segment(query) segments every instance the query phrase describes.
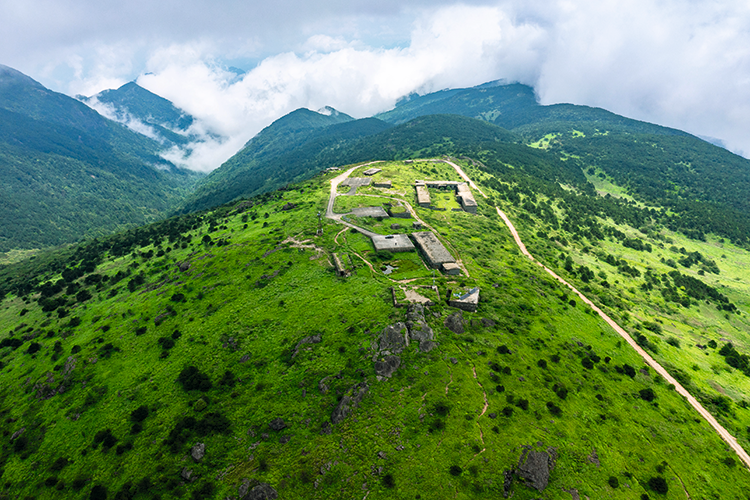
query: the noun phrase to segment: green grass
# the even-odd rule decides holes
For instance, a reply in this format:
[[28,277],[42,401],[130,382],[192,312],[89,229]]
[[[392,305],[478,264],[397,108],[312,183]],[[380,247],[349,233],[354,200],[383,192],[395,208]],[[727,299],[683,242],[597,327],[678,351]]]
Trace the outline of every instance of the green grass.
[[[503,224],[480,197],[480,215],[417,209],[469,269],[470,277],[433,277],[416,252],[377,256],[368,238],[325,219],[319,236],[317,212],[326,206],[330,173],[266,198],[243,213],[215,212],[189,232],[185,248],[164,239],[137,249],[173,248],[162,257],[145,258],[131,252],[120,258],[106,257],[95,271],[109,276],[128,268],[134,274],[118,283],[87,287],[95,297],[70,309],[67,319],[42,312],[33,297],[7,297],[0,306],[0,339],[34,332],[41,334],[16,350],[1,348],[0,429],[7,437],[24,426],[29,439],[27,450],[15,451],[7,439],[2,449],[0,495],[42,498],[87,498],[95,484],[106,485],[109,497],[149,477],[154,485],[134,498],[189,498],[206,484],[213,485],[212,498],[235,496],[243,479],[270,483],[282,498],[472,498],[501,497],[503,471],[516,465],[524,444],[555,448],[559,458],[543,495],[516,482],[512,488],[515,499],[560,498],[561,489],[575,488],[582,497],[631,499],[650,492],[645,485],[666,459],[669,498],[683,498],[682,481],[692,497],[742,498],[750,478],[746,469],[722,462],[731,456],[722,441],[676,393],[654,374],[619,375],[614,366],[644,367],[642,360],[605,323],[581,304],[570,305],[570,293],[519,253]],[[464,313],[466,332],[455,335],[443,321],[456,311],[439,302],[425,312],[439,346],[421,354],[413,342],[401,355],[401,366],[391,379],[377,381],[373,365],[379,334],[385,326],[406,319],[406,308],[393,308],[390,288],[396,285],[399,302],[405,297],[395,280],[416,279],[408,286],[437,285],[441,297],[460,287],[480,286],[481,300],[477,313]],[[202,418],[218,412],[232,423],[226,433],[191,434],[174,450],[163,442],[183,417]],[[340,398],[364,380],[370,388],[360,405],[328,434],[320,433]],[[52,367],[76,358],[65,392],[42,401],[35,397],[35,385],[63,379]],[[214,383],[209,392],[185,391],[176,380],[185,366],[195,366]],[[133,449],[120,454],[91,448],[96,432],[106,429]],[[351,277],[337,278],[328,257],[335,250],[352,266]],[[140,433],[131,435],[130,413],[143,404],[150,408]],[[426,174],[396,163],[383,165],[405,180]],[[185,458],[196,441],[206,443],[206,457],[198,464]],[[165,357],[158,338],[182,333]],[[139,271],[146,281],[130,294],[126,283]],[[281,416],[289,427],[281,432],[269,430],[268,423]],[[594,353],[602,359],[590,370],[583,367],[582,360]],[[179,471],[191,468],[197,481],[182,484]],[[386,262],[400,267],[390,278],[378,270]],[[301,344],[293,358],[299,340],[321,333],[321,343]],[[546,248],[519,223],[532,248]],[[664,358],[679,365],[689,348],[685,342],[676,357]],[[733,283],[732,271],[718,260],[725,283]],[[58,472],[49,469],[60,456],[71,462]],[[739,273],[745,256],[727,252]],[[637,394],[649,387],[657,399],[647,403]],[[564,401],[552,391],[556,383],[569,390]],[[61,490],[44,484],[51,476],[65,482]],[[33,340],[43,345],[36,354],[24,353]],[[232,371],[233,386],[220,385],[226,371]],[[52,362],[54,344],[61,341],[62,355]],[[71,488],[78,477],[88,480],[79,492]],[[119,350],[105,357],[101,348],[110,343]],[[211,245],[201,242],[214,220]],[[556,403],[562,414],[551,415],[546,402]],[[157,325],[154,319],[171,308],[174,312]],[[80,326],[65,328],[70,317],[80,318]],[[360,254],[375,265],[375,273],[354,254]],[[608,477],[619,477],[620,488],[611,489]],[[316,248],[295,248],[288,238]],[[194,405],[201,398],[209,405],[199,412]],[[176,266],[187,260],[192,264],[184,273]],[[587,459],[595,448],[600,466]],[[590,255],[575,251],[574,257],[581,262]],[[457,477],[448,472],[453,465],[463,470]],[[529,401],[526,410],[515,404],[521,398]],[[181,303],[170,300],[177,293],[185,295]],[[498,347],[506,346],[512,353],[499,355]],[[671,355],[663,341],[659,351]],[[297,208],[281,210],[290,201]],[[624,289],[631,285],[618,275]],[[483,416],[485,393],[489,407]]]

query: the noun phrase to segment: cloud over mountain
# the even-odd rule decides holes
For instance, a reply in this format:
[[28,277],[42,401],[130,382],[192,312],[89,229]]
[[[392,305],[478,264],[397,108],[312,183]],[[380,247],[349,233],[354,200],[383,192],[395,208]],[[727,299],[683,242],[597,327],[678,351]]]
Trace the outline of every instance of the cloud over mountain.
[[[196,118],[203,140],[193,145],[191,156],[180,159],[181,151],[173,151],[171,159],[199,170],[212,170],[273,119],[301,106],[316,109],[327,104],[359,118],[390,108],[403,95],[504,79],[533,85],[543,103],[569,102],[603,107],[618,113],[720,139],[733,151],[750,152],[750,84],[750,34],[743,28],[750,23],[750,7],[741,2],[614,1],[549,2],[533,1],[421,2],[346,2],[310,3],[289,1],[272,4],[224,2],[218,7],[203,1],[193,0],[176,7],[167,3],[91,4],[88,8],[88,25],[83,26],[81,3],[52,5],[29,34],[17,27],[31,23],[32,8],[15,6],[3,18],[16,21],[0,38],[3,59],[51,86],[56,81],[66,92],[91,94],[136,78],[140,85],[171,100]],[[227,69],[231,64],[249,69],[241,75]],[[22,65],[12,60],[23,53],[27,53]]]

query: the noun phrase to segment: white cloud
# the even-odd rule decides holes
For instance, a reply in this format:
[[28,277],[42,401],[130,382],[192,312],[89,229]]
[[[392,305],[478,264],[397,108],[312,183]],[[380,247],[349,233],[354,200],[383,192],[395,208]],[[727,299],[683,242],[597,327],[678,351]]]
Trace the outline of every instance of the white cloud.
[[191,155],[180,157],[177,151],[170,152],[169,159],[180,158],[181,163],[202,171],[211,170],[236,151],[232,147],[243,144],[270,122],[300,107],[315,109],[328,105],[356,117],[368,116],[392,107],[398,98],[415,90],[429,91],[451,86],[473,85],[496,78],[500,74],[515,79],[529,78],[534,73],[538,57],[533,48],[544,34],[537,28],[527,24],[515,25],[498,9],[462,6],[445,8],[419,22],[411,34],[411,44],[406,48],[377,49],[362,47],[360,43],[325,36],[311,37],[304,45],[308,50],[302,55],[289,52],[267,58],[240,78],[224,70],[211,59],[209,47],[199,44],[170,46],[155,53],[147,63],[148,72],[138,79],[138,83],[149,90],[166,98],[198,119],[197,126],[227,139],[222,141],[206,140],[196,145]]
[[[195,131],[222,136],[199,143],[185,162],[195,169],[210,170],[271,121],[298,107],[317,109],[327,104],[359,118],[390,108],[398,98],[416,90],[422,93],[449,87],[469,86],[500,78],[533,85],[544,103],[569,102],[603,107],[624,115],[722,139],[729,149],[750,154],[750,29],[750,3],[734,0],[703,2],[692,0],[468,0],[464,2],[422,0],[367,2],[363,0],[308,2],[289,0],[269,3],[223,0],[218,6],[207,0],[185,0],[177,10],[166,2],[108,2],[31,0],[0,6],[0,57],[25,72],[73,93],[93,94],[137,77],[141,85],[169,99],[199,119]],[[240,77],[222,68],[234,60],[254,61],[251,69]]]

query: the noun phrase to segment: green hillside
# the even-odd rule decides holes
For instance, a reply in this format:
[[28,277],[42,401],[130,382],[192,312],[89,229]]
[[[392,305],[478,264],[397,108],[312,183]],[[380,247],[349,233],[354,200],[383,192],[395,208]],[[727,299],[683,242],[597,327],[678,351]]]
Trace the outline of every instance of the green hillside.
[[89,237],[106,235],[122,227],[142,224],[162,218],[181,200],[196,178],[195,174],[178,169],[158,156],[160,144],[103,118],[84,104],[61,94],[52,92],[29,78],[3,65],[0,70],[0,201],[5,216],[0,219],[0,252],[53,246]]
[[[318,215],[326,211],[334,172],[210,211],[180,216],[1,269],[0,342],[0,426],[5,437],[0,457],[0,496],[46,498],[276,498],[402,498],[686,498],[747,498],[750,472],[704,420],[626,342],[574,294],[521,254],[494,206],[508,212],[532,252],[610,314],[711,411],[747,450],[750,446],[750,403],[747,398],[750,288],[746,274],[750,251],[710,237],[705,243],[670,231],[660,211],[616,196],[616,183],[605,184],[549,151],[501,140],[514,137],[497,127],[477,122],[486,132],[485,143],[464,145],[450,134],[433,148],[478,148],[480,155],[456,161],[489,197],[476,190],[477,215],[458,210],[453,192],[430,187],[434,209],[418,207],[414,195],[414,180],[460,180],[456,171],[443,161],[389,161],[361,167],[350,175],[359,178],[365,168],[378,167],[373,181],[391,180],[391,188],[360,187],[356,196],[338,196],[336,207],[412,205],[417,218],[376,219],[345,215],[347,222],[379,234],[410,233],[414,221],[434,231],[463,269],[461,275],[449,276],[427,268],[423,254],[376,251],[365,234]],[[422,130],[413,124],[372,136],[387,154],[419,154],[439,118],[428,118]],[[462,311],[445,303],[476,287],[480,293],[477,312]],[[336,275],[334,252],[349,275]]]

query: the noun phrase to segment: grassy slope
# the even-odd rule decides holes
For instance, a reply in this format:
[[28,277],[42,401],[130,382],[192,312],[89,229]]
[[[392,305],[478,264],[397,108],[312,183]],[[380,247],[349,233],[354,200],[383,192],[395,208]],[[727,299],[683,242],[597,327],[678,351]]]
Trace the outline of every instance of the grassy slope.
[[[342,230],[326,220],[318,237],[316,213],[326,205],[328,177],[318,177],[291,190],[276,193],[244,214],[216,213],[176,243],[161,242],[166,255],[149,259],[133,254],[105,260],[95,272],[111,276],[121,269],[144,273],[146,282],[129,294],[125,281],[90,288],[95,297],[69,311],[82,322],[75,328],[19,298],[7,298],[0,307],[0,339],[36,333],[43,350],[33,355],[25,353],[32,339],[16,350],[2,348],[2,451],[0,495],[30,495],[39,498],[87,498],[94,484],[105,484],[111,498],[130,483],[137,498],[223,497],[234,494],[243,478],[271,483],[284,498],[353,498],[369,494],[368,498],[483,498],[502,494],[502,472],[516,464],[523,444],[557,448],[558,458],[545,498],[566,498],[563,487],[593,498],[634,498],[647,491],[648,478],[663,475],[670,488],[665,498],[684,498],[683,484],[693,498],[742,498],[750,481],[747,470],[724,463],[731,456],[705,422],[655,375],[639,373],[632,379],[612,369],[623,362],[641,369],[643,363],[603,322],[564,297],[565,290],[520,255],[501,222],[481,199],[479,216],[417,209],[459,252],[472,278],[436,279],[442,297],[448,288],[481,285],[482,301],[478,313],[466,313],[467,333],[456,335],[442,325],[452,310],[438,303],[426,314],[440,347],[425,355],[410,346],[392,380],[376,381],[371,356],[379,330],[404,316],[405,311],[391,306],[390,280],[364,265],[355,252],[379,263],[363,236]],[[198,437],[195,430],[173,449],[162,443],[184,415],[202,419],[209,413],[220,413],[232,423],[228,430]],[[319,433],[342,394],[364,379],[371,389],[354,413],[328,435]],[[62,375],[51,367],[64,365],[74,345],[81,346],[65,392],[39,402],[37,385]],[[446,165],[408,167],[394,162],[383,166],[406,186],[410,178],[444,178],[449,172]],[[184,391],[174,379],[189,364],[208,375],[215,386],[209,392]],[[331,251],[341,252],[354,267],[351,278],[336,278],[327,257]],[[107,451],[91,448],[96,432],[109,428],[119,442]],[[141,433],[131,434],[130,413],[143,404],[150,408]],[[192,443],[205,442],[207,455],[199,465],[184,458]],[[177,330],[182,334],[165,358],[157,340]],[[613,358],[588,371],[580,362],[590,352]],[[303,345],[295,359],[290,356],[299,339],[322,332],[322,343]],[[25,426],[26,448],[17,451],[6,437]],[[515,498],[537,498],[539,493],[515,483]],[[290,427],[279,433],[269,430],[268,423],[280,415]],[[213,219],[212,241],[229,240],[226,246],[200,243]],[[650,386],[658,397],[651,404],[640,399],[637,392]],[[281,243],[290,237],[316,245],[323,251]],[[425,285],[433,284],[432,272],[415,269],[409,277],[423,276]],[[184,466],[192,469],[197,481],[184,483],[179,476]],[[564,401],[551,390],[556,382],[570,391]],[[508,395],[529,401],[527,411],[509,402]],[[544,403],[553,402],[562,409],[562,416],[552,416]],[[176,312],[157,326],[154,319],[171,308]],[[49,469],[60,457],[70,460],[60,471]],[[50,360],[57,340],[63,349],[58,360]],[[330,390],[323,395],[317,385],[325,376]],[[511,370],[492,375],[491,362]],[[191,269],[181,273],[175,265],[189,260]],[[234,386],[219,385],[227,370]],[[459,477],[448,473],[453,464],[463,468]],[[209,403],[201,412],[193,405],[201,398]],[[481,417],[485,390],[490,408]],[[118,456],[117,444],[134,446]],[[619,488],[608,486],[609,477],[619,478]],[[467,165],[471,177],[488,178]],[[299,205],[290,211],[280,210],[288,201]],[[183,303],[170,300],[177,292],[185,296]],[[483,326],[480,317],[495,321],[495,326]],[[413,193],[404,188],[404,199],[413,202]],[[121,350],[105,355],[108,343]],[[450,409],[441,417],[438,402]],[[513,354],[497,353],[504,344]],[[600,464],[589,458],[595,448]]]

